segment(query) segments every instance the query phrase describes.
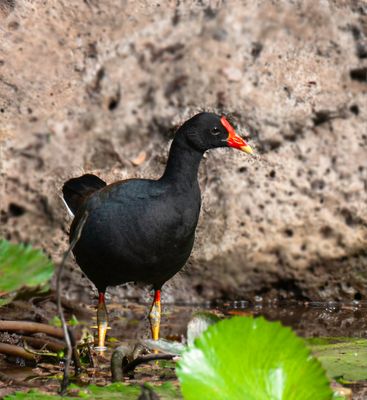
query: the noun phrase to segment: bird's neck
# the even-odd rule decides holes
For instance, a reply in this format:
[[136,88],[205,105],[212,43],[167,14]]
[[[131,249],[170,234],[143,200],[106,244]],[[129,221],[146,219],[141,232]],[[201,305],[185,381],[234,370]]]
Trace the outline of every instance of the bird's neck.
[[198,185],[198,181],[197,179],[200,162],[203,156],[203,152],[200,151],[193,148],[181,137],[176,136],[172,143],[165,171],[161,179],[166,182],[174,184],[184,189]]

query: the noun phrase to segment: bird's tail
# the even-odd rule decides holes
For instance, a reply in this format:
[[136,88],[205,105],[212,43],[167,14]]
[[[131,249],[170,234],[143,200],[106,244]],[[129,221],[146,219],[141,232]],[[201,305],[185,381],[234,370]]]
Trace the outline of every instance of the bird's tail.
[[82,176],[77,178],[73,178],[64,183],[62,190],[63,194],[63,200],[70,214],[71,214],[73,217],[79,208],[90,194],[106,186],[106,182],[94,175],[90,174],[86,174]]

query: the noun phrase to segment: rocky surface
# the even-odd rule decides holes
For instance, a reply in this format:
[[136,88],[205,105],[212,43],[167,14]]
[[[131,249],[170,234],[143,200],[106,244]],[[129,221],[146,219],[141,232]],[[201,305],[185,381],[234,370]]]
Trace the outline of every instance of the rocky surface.
[[[10,240],[30,242],[42,247],[58,262],[67,245],[67,232],[70,223],[59,196],[62,181],[87,171],[97,174],[109,182],[128,177],[158,177],[162,171],[175,127],[199,110],[212,110],[230,115],[241,134],[248,137],[257,154],[254,158],[226,149],[209,152],[200,169],[203,204],[194,253],[184,270],[167,285],[166,300],[269,297],[295,297],[313,299],[363,299],[367,296],[367,6],[363,0],[268,2],[203,1],[177,2],[133,2],[84,0],[43,1],[7,0],[0,3],[0,57],[1,233]],[[69,261],[69,293],[82,293],[78,269]],[[124,295],[141,297],[141,290],[129,286]]]

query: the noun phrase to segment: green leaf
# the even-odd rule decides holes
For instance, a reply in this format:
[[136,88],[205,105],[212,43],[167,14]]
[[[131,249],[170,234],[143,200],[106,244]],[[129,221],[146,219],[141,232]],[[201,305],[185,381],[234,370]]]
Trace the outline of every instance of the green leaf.
[[358,338],[319,338],[318,341],[308,340],[313,353],[320,361],[326,370],[329,377],[340,380],[340,378],[352,381],[367,380],[367,340]]
[[71,326],[75,326],[79,325],[79,322],[75,315],[73,314],[68,323]]
[[317,359],[313,357],[303,341],[289,328],[283,327],[279,322],[268,322],[264,318],[242,317],[235,317],[210,326],[183,354],[182,359],[177,366],[176,371],[182,386],[183,395],[186,400],[238,399],[255,400],[328,400],[332,398],[332,392],[324,371]]
[[0,240],[0,306],[10,301],[15,295],[19,291],[23,288],[29,288],[41,286],[48,282],[52,276],[54,271],[54,267],[52,263],[48,258],[41,250],[35,249],[28,245],[11,243],[5,240]]
[[53,316],[48,322],[48,324],[56,327],[61,327],[62,325],[62,324],[61,320],[59,316]]

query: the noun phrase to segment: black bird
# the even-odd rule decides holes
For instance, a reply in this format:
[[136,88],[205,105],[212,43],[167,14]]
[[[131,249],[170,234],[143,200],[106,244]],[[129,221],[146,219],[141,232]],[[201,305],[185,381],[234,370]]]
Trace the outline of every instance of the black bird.
[[226,118],[212,113],[200,113],[185,122],[176,133],[170,149],[167,165],[162,177],[157,180],[141,179],[129,179],[108,185],[96,176],[88,174],[67,181],[63,187],[63,197],[69,209],[75,216],[71,226],[70,237],[71,239],[80,221],[87,211],[87,217],[79,240],[73,250],[77,263],[99,291],[99,303],[97,311],[98,337],[98,350],[105,350],[105,339],[108,322],[104,296],[107,287],[134,281],[139,281],[153,285],[155,293],[149,316],[153,340],[158,340],[161,309],[160,304],[160,293],[162,285],[177,273],[185,264],[192,250],[201,204],[201,193],[197,178],[199,165],[205,151],[220,147],[233,147],[251,154],[252,149],[235,131]]

